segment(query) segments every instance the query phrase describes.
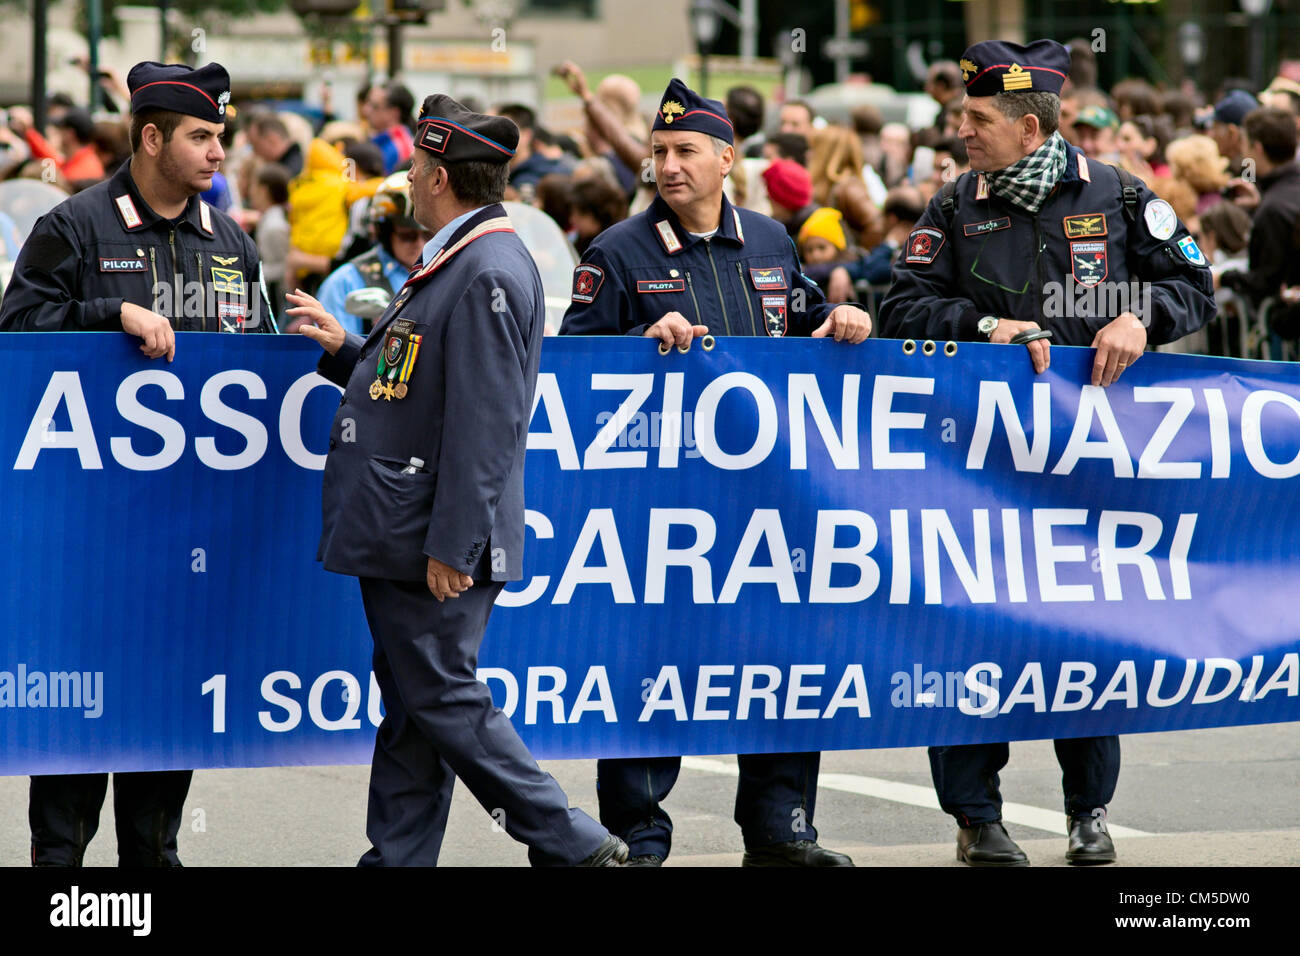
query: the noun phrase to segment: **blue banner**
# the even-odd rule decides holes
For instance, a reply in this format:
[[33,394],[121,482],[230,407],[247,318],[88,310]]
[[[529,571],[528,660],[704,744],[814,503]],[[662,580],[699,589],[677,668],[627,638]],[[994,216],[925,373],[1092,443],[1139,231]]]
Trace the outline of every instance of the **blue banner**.
[[[526,577],[503,593],[486,635],[479,672],[539,758],[870,748],[1125,733],[1300,719],[1300,387],[1292,365],[1149,353],[1108,390],[1088,386],[1092,351],[1053,347],[1051,370],[1035,377],[1023,349],[976,344],[907,350],[902,343],[734,339],[663,356],[645,339],[547,339],[529,437]],[[179,335],[175,363],[149,361],[121,334],[0,336],[0,495],[8,516],[0,563],[0,774],[368,762],[381,712],[357,582],[324,572],[313,561],[320,524],[320,473],[340,392],[313,372],[317,347],[298,338]]]

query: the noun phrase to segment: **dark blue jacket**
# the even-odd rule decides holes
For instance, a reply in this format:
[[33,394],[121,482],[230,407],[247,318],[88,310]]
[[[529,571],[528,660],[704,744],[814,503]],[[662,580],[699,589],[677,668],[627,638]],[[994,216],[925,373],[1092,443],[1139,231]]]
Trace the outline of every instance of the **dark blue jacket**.
[[699,239],[685,230],[668,204],[657,195],[648,209],[607,229],[596,237],[575,269],[572,299],[561,327],[561,334],[640,334],[670,311],[677,311],[693,323],[706,326],[714,335],[808,335],[825,321],[836,304],[827,303],[820,288],[802,274],[795,247],[781,224],[763,215],[733,206],[723,195],[719,229],[710,240]]
[[[333,425],[323,479],[323,528],[318,555],[327,570],[362,577],[423,582],[429,556],[470,575],[498,581],[521,579],[524,530],[524,453],[544,330],[545,309],[542,285],[534,261],[511,226],[503,207],[495,203],[475,213],[452,234],[440,253],[412,274],[367,338],[350,333],[336,355],[323,355],[317,370],[345,390]],[[395,320],[411,321],[420,340],[402,396],[371,397],[380,358]],[[411,458],[423,460],[423,467],[404,475]]]
[[[883,336],[943,340],[982,340],[976,325],[984,315],[1032,322],[1053,331],[1053,344],[1090,346],[1097,332],[1124,311],[1134,311],[1146,321],[1149,344],[1168,343],[1202,327],[1215,313],[1210,270],[1182,222],[1154,215],[1158,210],[1174,216],[1167,203],[1147,212],[1156,197],[1137,179],[1132,222],[1126,215],[1121,180],[1114,167],[1085,157],[1071,145],[1060,182],[1036,216],[986,190],[981,174],[969,171],[957,179],[951,223],[942,208],[942,192],[935,194],[895,263],[893,285],[880,306],[880,328]],[[1127,310],[1120,304],[1131,280],[1139,280],[1138,296],[1129,296]],[[1149,291],[1150,317],[1130,306]],[[1154,236],[1148,219],[1173,232],[1163,239]]]
[[260,263],[255,243],[230,217],[192,195],[184,213],[174,222],[158,217],[141,197],[130,174],[129,160],[109,179],[72,196],[38,220],[23,247],[0,307],[0,331],[121,331],[120,309],[125,300],[168,317],[177,331],[277,332],[260,280]]

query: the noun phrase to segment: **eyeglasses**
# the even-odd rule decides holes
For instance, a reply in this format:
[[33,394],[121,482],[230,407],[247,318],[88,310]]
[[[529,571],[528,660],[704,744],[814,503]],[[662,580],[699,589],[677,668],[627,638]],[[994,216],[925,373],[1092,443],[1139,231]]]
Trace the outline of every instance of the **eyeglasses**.
[[1032,261],[1028,275],[1020,289],[1010,288],[993,279],[981,275],[977,270],[979,266],[984,249],[990,236],[986,234],[981,243],[976,256],[970,267],[969,272],[972,277],[1005,292],[1016,295],[1024,295],[1028,289],[1033,277],[1036,273],[1039,260],[1046,245],[1045,238],[1041,238],[1037,251]]

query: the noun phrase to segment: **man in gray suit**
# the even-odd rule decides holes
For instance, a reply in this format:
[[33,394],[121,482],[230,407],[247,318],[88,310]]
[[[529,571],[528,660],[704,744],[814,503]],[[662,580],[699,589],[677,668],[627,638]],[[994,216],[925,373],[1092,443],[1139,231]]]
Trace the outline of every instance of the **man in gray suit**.
[[478,651],[493,604],[505,582],[522,578],[525,443],[544,331],[543,289],[535,266],[500,204],[519,130],[509,119],[471,113],[449,96],[428,96],[421,112],[410,179],[415,219],[434,233],[416,268],[366,340],[345,330],[309,295],[291,292],[292,314],[308,320],[300,330],[325,348],[318,371],[345,390],[331,433],[323,486],[323,529],[318,556],[327,570],[357,576],[374,642],[373,666],[386,709],[373,756],[367,825],[371,846],[360,865],[434,865],[438,858],[456,776],[514,838],[527,844],[534,865],[617,865],[626,859],[627,847],[583,811],[572,809],[556,781],[541,770],[475,673]]

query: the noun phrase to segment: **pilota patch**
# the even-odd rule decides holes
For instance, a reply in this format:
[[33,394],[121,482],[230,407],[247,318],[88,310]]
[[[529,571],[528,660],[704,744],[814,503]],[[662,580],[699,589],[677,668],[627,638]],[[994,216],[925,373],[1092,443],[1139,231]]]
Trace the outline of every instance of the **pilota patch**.
[[940,230],[928,227],[922,227],[914,230],[908,237],[904,262],[912,264],[931,264],[937,256],[946,238],[945,234]]
[[964,235],[968,237],[984,234],[1009,228],[1010,222],[1009,216],[979,222],[964,224],[963,229]]
[[575,268],[574,277],[574,286],[572,294],[572,301],[587,304],[591,303],[603,283],[603,270],[596,266],[588,264],[581,264]]
[[787,301],[785,295],[764,295],[761,300],[765,326],[768,335],[772,337],[783,337],[787,328]]
[[1108,235],[1105,215],[1100,213],[1089,213],[1064,217],[1063,222],[1064,233],[1067,239],[1076,239]]
[[143,259],[132,259],[110,258],[101,257],[99,261],[100,265],[99,272],[142,272],[146,270],[146,265]]
[[1071,242],[1072,275],[1078,284],[1085,287],[1094,287],[1106,278],[1108,271],[1107,243],[1103,241],[1085,241],[1081,242]]
[[685,291],[684,279],[643,280],[637,280],[637,291],[641,293],[660,293]]

